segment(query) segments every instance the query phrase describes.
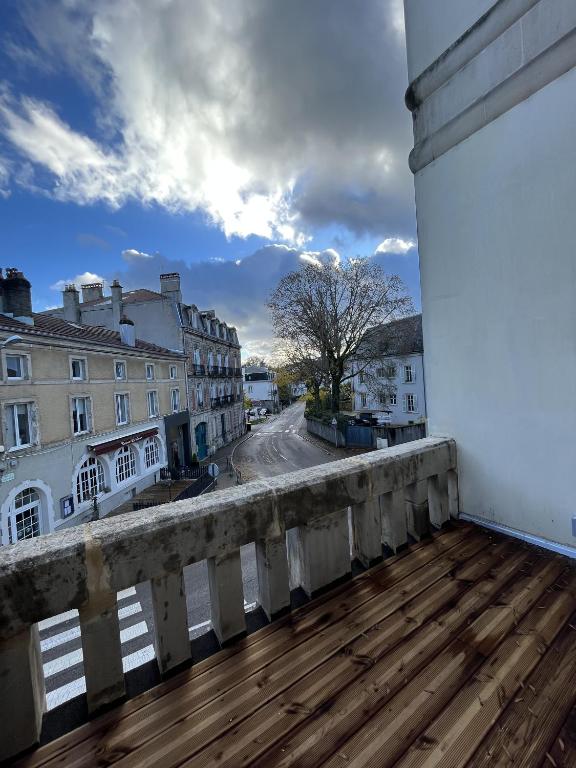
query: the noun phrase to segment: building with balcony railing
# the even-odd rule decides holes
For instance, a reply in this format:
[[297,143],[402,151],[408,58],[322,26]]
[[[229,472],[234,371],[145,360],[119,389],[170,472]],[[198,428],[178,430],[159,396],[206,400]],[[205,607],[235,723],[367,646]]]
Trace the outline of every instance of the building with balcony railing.
[[[183,303],[178,273],[160,275],[160,292],[142,289],[125,292],[116,281],[111,287],[111,296],[104,296],[102,284],[83,286],[83,301],[73,308],[65,295],[62,309],[50,310],[48,314],[69,318],[78,316],[84,324],[115,328],[122,314],[134,323],[138,337],[183,352],[187,358],[187,379],[186,396],[190,420],[191,452],[201,459],[242,434],[244,425],[241,403],[229,401],[217,415],[212,413],[211,397],[242,394],[242,378],[240,368],[240,346],[235,328],[231,327],[216,317],[214,311],[201,311],[195,305]],[[219,379],[222,386],[214,394],[213,379]]]

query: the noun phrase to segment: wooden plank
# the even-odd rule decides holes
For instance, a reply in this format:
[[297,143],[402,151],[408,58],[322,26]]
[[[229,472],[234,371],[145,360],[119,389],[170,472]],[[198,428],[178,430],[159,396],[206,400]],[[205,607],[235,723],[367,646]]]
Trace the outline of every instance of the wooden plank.
[[481,743],[471,760],[466,764],[466,768],[510,768],[531,768],[540,764],[551,750],[556,736],[576,701],[576,690],[572,683],[576,676],[576,631],[573,623],[576,619],[575,613],[525,683],[521,690]]
[[532,671],[539,663],[548,646],[554,639],[576,608],[576,575],[570,575],[569,588],[547,593],[543,601],[544,610],[535,609],[522,621],[518,630],[505,639],[487,660],[469,684],[458,693],[431,726],[427,728],[397,764],[397,768],[431,768],[441,762],[442,768],[458,768],[464,765],[481,743],[485,735],[515,696]]
[[[295,764],[300,768],[315,768],[332,754],[341,751],[347,755],[352,766],[356,755],[376,744],[383,731],[387,733],[386,743],[371,753],[376,765],[395,765],[395,760],[404,749],[407,736],[402,713],[422,694],[435,674],[448,676],[453,672],[457,655],[454,650],[454,641],[476,613],[482,613],[507,582],[515,579],[507,593],[518,610],[534,603],[544,588],[539,577],[546,572],[546,566],[539,568],[537,575],[518,580],[518,572],[523,560],[522,552],[512,554],[506,553],[497,571],[470,590],[437,620],[429,622],[392,652],[371,658],[366,671],[337,695],[316,695],[314,681],[308,680],[310,692],[307,696],[294,689],[290,691],[290,701],[297,701],[306,708],[304,728],[278,735],[274,722],[266,724],[263,717],[269,710],[261,711],[234,734],[235,744],[239,746],[241,734],[246,736],[244,753],[236,754],[229,764],[248,765],[260,768],[270,765],[280,768]],[[471,646],[459,644],[476,666],[482,663],[485,656]],[[514,625],[515,615],[511,612],[501,612],[500,633]],[[277,745],[262,754],[259,760],[254,759],[260,752],[260,746],[254,747],[254,737],[268,746],[274,737]],[[468,673],[464,670],[454,684],[454,692]],[[483,628],[483,614],[470,626]],[[267,738],[261,731],[267,726],[272,730]],[[331,765],[342,764],[337,753]],[[555,574],[548,569],[547,580],[552,581]],[[270,716],[278,718],[277,710],[270,709]],[[402,701],[402,706],[393,707],[397,701]],[[378,716],[388,719],[378,723]],[[352,735],[352,744],[346,743]],[[532,591],[527,589],[529,580]],[[360,759],[357,765],[365,765]]]
[[[342,602],[338,615],[339,623],[328,627],[335,617],[328,612],[325,616],[326,624],[304,643],[294,646],[294,638],[286,638],[282,654],[273,662],[232,688],[204,705],[205,695],[199,682],[185,690],[181,688],[176,699],[168,702],[152,715],[143,713],[119,734],[115,733],[100,742],[99,751],[113,756],[119,748],[128,753],[121,765],[142,768],[148,766],[177,764],[188,755],[205,746],[257,710],[265,703],[324,662],[330,656],[339,653],[354,638],[390,616],[401,606],[471,557],[477,557],[486,544],[486,539],[470,537],[454,551],[418,571],[399,584],[400,588],[387,590],[360,608],[355,610],[353,595],[349,601]],[[212,674],[205,686],[213,691],[215,684]]]
[[462,542],[480,536],[487,542],[494,538],[472,525],[460,523],[452,529],[434,535],[431,541],[418,543],[344,585],[294,611],[288,616],[239,641],[235,646],[215,654],[197,665],[114,709],[52,742],[26,758],[25,767],[61,764],[60,757],[74,749],[76,765],[80,765],[100,747],[102,739],[109,731],[121,736],[123,727],[131,728],[131,718],[152,714],[163,706],[163,698],[175,691],[190,685],[195,687],[202,684],[202,679],[212,681],[213,687],[204,689],[205,702],[262,668],[271,661],[281,655],[289,638],[295,647],[332,624],[325,621],[327,614],[332,614],[336,622],[342,610],[349,610],[349,600],[357,608],[372,599],[381,597],[383,591],[396,589],[397,585],[411,574],[425,568],[440,557],[447,556],[461,546]]
[[576,706],[571,711],[563,726],[550,749],[545,756],[537,768],[574,768],[576,765]]

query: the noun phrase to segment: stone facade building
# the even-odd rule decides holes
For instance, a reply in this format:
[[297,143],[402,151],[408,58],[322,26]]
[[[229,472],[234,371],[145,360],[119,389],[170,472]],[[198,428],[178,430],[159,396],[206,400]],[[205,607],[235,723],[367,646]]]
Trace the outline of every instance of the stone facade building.
[[[28,307],[26,314],[0,313],[0,417],[3,445],[0,451],[0,527],[2,544],[49,532],[105,515],[160,478],[160,467],[185,461],[189,441],[185,389],[185,362],[182,355],[135,338],[133,325],[123,317],[120,332],[69,323],[61,319],[33,313]],[[1,281],[5,296],[10,293],[9,279]]]
[[426,406],[423,358],[422,315],[416,315],[384,324],[370,331],[371,345],[375,344],[381,351],[380,355],[368,364],[356,359],[352,364],[357,372],[352,379],[352,392],[353,408],[355,413],[369,413],[383,422],[393,425],[406,425],[422,421],[426,416]]
[[63,308],[48,312],[74,322],[79,318],[83,324],[117,328],[121,315],[127,316],[134,324],[137,336],[150,342],[184,353],[187,359],[186,401],[190,417],[191,451],[201,460],[243,433],[244,428],[242,382],[239,344],[236,330],[217,318],[213,310],[204,311],[183,302],[180,286],[180,276],[176,273],[160,275],[160,292],[142,289],[125,292],[117,282],[112,284],[110,296],[104,296],[102,283],[82,286],[82,302],[77,291],[68,289],[63,293]]

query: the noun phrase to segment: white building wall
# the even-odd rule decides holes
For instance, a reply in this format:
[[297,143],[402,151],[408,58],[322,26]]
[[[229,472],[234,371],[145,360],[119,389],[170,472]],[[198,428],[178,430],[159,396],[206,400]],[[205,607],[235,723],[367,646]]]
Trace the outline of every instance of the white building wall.
[[[395,391],[396,397],[396,404],[390,403],[388,397],[386,404],[382,404],[373,392],[374,387],[361,382],[359,374],[353,377],[353,405],[355,413],[364,412],[369,412],[386,419],[388,424],[399,425],[404,425],[422,420],[426,417],[426,398],[424,380],[423,356],[419,354],[414,354],[395,358],[388,357],[374,365],[367,368],[367,373],[372,376],[376,376],[378,369],[389,366],[394,365],[396,369],[396,376],[392,378],[385,378],[381,380],[384,386],[390,385]],[[410,393],[415,399],[415,410],[411,412],[406,411],[406,397]],[[412,366],[412,382],[405,382],[404,365]]]
[[[470,135],[417,171],[415,178],[421,272],[427,406],[430,435],[452,435],[458,443],[461,507],[463,512],[562,544],[576,545],[572,530],[574,507],[573,477],[576,460],[576,262],[574,257],[576,181],[576,71],[576,46],[564,53],[567,71],[525,98],[538,73],[544,78],[558,62],[559,49],[552,50],[521,90],[511,91],[518,102],[484,126],[470,122]],[[412,73],[418,71],[439,48],[448,45],[447,32],[454,36],[454,12],[457,4],[480,13],[486,4],[481,2],[407,0],[408,42]],[[524,66],[527,48],[549,33],[561,36],[573,29],[575,4],[556,0],[555,4],[532,2],[533,12],[521,25]],[[489,57],[484,65],[493,67],[490,78],[502,63]],[[479,78],[487,74],[484,67],[476,73]],[[450,86],[457,95],[457,81]]]

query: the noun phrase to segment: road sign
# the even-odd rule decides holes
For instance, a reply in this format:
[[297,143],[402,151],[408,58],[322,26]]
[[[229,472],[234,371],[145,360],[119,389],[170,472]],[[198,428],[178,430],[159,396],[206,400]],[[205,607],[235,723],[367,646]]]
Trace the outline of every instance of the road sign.
[[216,478],[217,478],[220,472],[218,464],[214,463],[210,463],[208,466],[208,473],[211,477]]

